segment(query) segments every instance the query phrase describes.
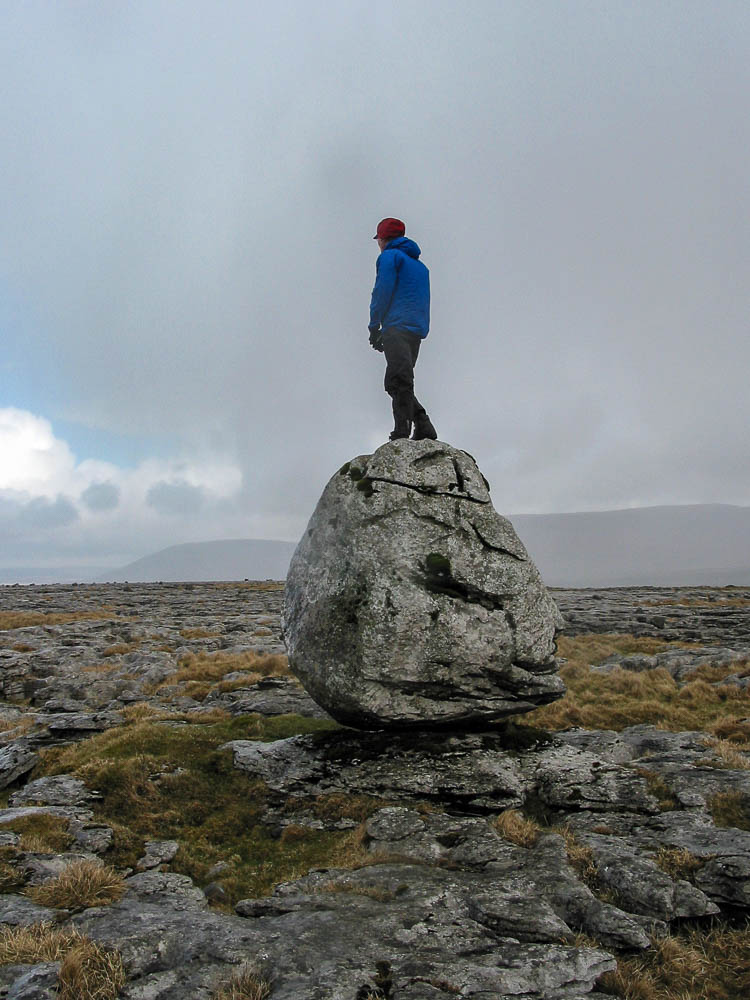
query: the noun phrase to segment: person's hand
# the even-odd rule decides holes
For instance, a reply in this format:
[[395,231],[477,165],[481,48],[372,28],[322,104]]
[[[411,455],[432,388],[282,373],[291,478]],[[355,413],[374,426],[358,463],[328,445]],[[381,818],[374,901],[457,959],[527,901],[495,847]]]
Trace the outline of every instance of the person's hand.
[[370,329],[369,339],[370,345],[376,350],[380,352],[384,350],[383,346],[382,335],[379,329]]

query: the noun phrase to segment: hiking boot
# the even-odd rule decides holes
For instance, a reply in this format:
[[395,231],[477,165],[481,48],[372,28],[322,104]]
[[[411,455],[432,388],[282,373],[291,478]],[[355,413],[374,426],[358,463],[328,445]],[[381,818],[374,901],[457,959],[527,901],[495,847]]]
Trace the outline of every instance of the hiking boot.
[[437,440],[437,433],[432,423],[426,413],[415,416],[414,424],[414,431],[412,436],[413,440],[421,440],[426,439]]
[[406,432],[401,432],[397,430],[393,430],[389,435],[389,440],[392,441],[402,439],[409,439],[410,435],[408,431]]

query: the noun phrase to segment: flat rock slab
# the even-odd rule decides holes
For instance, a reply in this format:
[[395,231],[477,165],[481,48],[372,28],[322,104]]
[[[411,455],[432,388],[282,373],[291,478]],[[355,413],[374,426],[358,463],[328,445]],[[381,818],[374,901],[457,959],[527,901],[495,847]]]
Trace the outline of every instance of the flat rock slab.
[[[231,916],[209,911],[184,877],[148,874],[130,878],[131,891],[117,904],[84,912],[72,921],[82,932],[121,951],[129,978],[126,997],[172,1000],[211,995],[203,990],[219,981],[219,970],[231,963],[252,962],[273,981],[273,1000],[300,1000],[303,996],[324,1000],[348,1000],[381,990],[397,1000],[457,995],[467,998],[513,997],[519,1000],[573,1000],[589,993],[600,975],[614,968],[614,958],[605,950],[560,943],[570,930],[551,905],[539,902],[539,913],[518,899],[517,911],[525,913],[530,935],[538,927],[544,940],[532,943],[502,932],[498,923],[511,898],[501,887],[508,880],[501,874],[485,880],[481,894],[477,875],[406,865],[378,865],[355,872],[321,872],[279,887],[271,898],[237,905],[246,916]],[[436,981],[452,988],[438,990]]]
[[655,799],[649,794],[644,778],[631,768],[618,766],[588,751],[562,745],[535,730],[513,727],[492,733],[451,734],[438,732],[364,733],[340,731],[288,738],[270,743],[255,741],[234,741],[224,746],[233,750],[235,766],[264,781],[269,788],[284,796],[312,796],[335,791],[409,801],[435,801],[452,808],[472,812],[496,811],[519,806],[532,797],[554,810],[575,809],[611,810],[630,808],[649,814],[659,811]]
[[33,770],[38,760],[38,755],[19,742],[10,744],[0,749],[0,788],[5,788],[22,776]]
[[470,455],[441,442],[399,440],[349,462],[328,483],[293,558],[286,586],[284,631],[291,667],[317,703],[338,720],[361,729],[475,725],[531,710],[564,694],[564,686],[556,671],[554,638],[563,620],[511,523],[492,508],[487,484]]

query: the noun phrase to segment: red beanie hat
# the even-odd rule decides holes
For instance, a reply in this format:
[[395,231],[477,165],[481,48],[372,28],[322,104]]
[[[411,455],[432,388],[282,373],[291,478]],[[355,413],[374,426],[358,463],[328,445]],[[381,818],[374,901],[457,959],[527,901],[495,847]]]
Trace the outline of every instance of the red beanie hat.
[[378,239],[390,240],[405,235],[405,224],[400,220],[393,218],[385,218],[378,224],[376,234],[373,238]]

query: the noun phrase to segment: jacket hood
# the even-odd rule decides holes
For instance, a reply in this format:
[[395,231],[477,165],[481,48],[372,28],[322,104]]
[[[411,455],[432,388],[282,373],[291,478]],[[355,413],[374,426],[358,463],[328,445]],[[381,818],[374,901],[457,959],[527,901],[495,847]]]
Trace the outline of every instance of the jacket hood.
[[418,259],[421,253],[420,247],[412,240],[405,237],[397,237],[389,242],[385,249],[398,249],[415,259]]

